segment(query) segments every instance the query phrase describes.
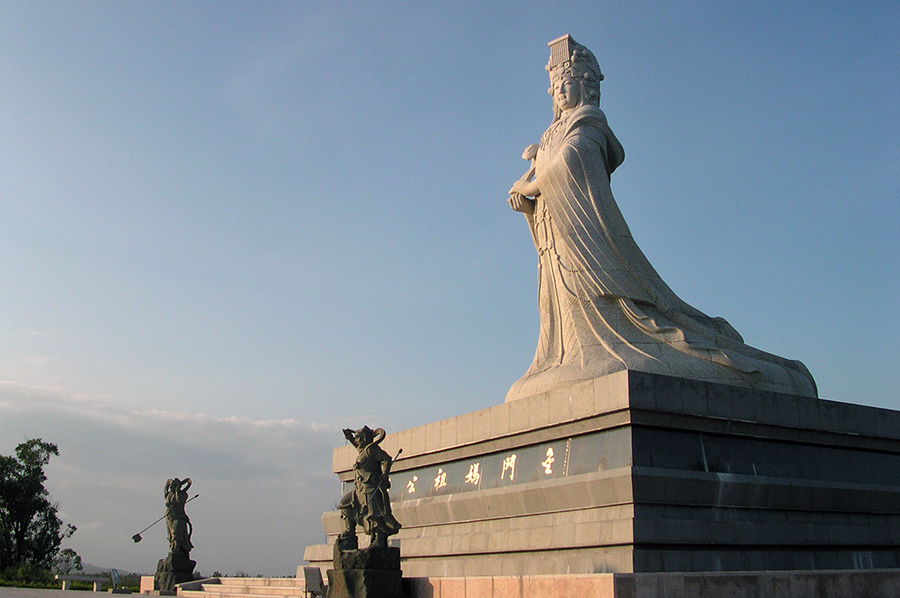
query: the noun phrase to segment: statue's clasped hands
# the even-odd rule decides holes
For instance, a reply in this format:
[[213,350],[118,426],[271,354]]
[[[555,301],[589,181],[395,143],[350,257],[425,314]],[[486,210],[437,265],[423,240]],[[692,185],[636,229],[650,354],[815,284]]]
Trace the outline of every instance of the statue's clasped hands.
[[535,174],[535,163],[538,147],[536,144],[532,144],[527,147],[523,153],[522,158],[531,161],[530,169],[518,180],[513,185],[509,191],[508,203],[513,210],[527,214],[534,214],[535,206],[535,201],[528,197],[535,197],[540,194],[540,190],[536,180],[532,180]]

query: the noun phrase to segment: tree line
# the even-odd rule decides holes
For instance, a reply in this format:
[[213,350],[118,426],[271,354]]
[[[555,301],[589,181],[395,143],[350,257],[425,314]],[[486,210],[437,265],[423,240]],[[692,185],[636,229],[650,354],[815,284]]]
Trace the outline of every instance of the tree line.
[[58,514],[58,505],[52,502],[44,484],[47,479],[44,470],[51,457],[60,455],[57,445],[38,439],[25,440],[16,447],[14,456],[0,455],[0,579],[10,582],[39,583],[52,580],[51,572],[55,570],[65,573],[81,569],[81,558],[71,549],[61,549],[61,542],[76,531],[75,526],[63,523]]

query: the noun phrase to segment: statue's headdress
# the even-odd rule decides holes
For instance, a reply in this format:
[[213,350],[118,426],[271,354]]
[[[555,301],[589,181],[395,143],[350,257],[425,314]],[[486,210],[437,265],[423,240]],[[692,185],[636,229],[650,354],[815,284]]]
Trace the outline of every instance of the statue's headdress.
[[570,35],[567,34],[548,43],[551,54],[546,69],[549,73],[551,84],[551,88],[547,91],[553,95],[553,84],[567,78],[574,78],[580,82],[585,93],[585,101],[599,107],[600,93],[600,83],[604,78],[597,60],[593,53],[588,49],[574,40]]
[[344,436],[350,443],[360,449],[364,448],[371,444],[379,444],[387,434],[383,428],[370,429],[367,425],[362,428],[354,431],[353,429],[343,429]]

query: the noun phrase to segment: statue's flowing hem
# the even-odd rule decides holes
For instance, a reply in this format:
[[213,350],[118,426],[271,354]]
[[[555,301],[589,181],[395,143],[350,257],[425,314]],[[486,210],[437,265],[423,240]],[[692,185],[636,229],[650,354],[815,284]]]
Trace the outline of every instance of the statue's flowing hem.
[[553,355],[551,359],[536,359],[527,373],[512,386],[506,398],[507,402],[541,394],[560,387],[628,370],[717,383],[800,396],[817,397],[816,387],[804,364],[764,352],[739,342],[719,339],[717,344],[709,342],[674,323],[651,307],[618,297],[599,297],[581,314],[576,331],[583,338],[591,338],[595,344],[579,345],[576,354]]

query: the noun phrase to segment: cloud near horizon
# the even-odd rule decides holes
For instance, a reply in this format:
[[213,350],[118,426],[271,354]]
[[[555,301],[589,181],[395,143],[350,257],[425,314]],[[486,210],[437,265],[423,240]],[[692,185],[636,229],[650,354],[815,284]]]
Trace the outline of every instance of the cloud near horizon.
[[47,466],[48,488],[64,522],[74,524],[79,530],[63,544],[73,548],[89,563],[150,574],[167,552],[164,523],[159,523],[144,534],[142,543],[134,544],[131,537],[163,514],[162,486],[169,477],[192,477],[192,492],[202,496],[187,509],[195,528],[193,557],[201,573],[242,571],[255,575],[293,575],[306,545],[324,541],[320,518],[339,499],[340,484],[331,471],[331,450],[342,442],[339,425],[290,419],[253,421],[247,418],[136,408],[120,405],[108,397],[88,397],[63,388],[35,386],[0,380],[0,454],[13,454],[16,445],[29,438],[40,438],[58,445],[61,453]]

